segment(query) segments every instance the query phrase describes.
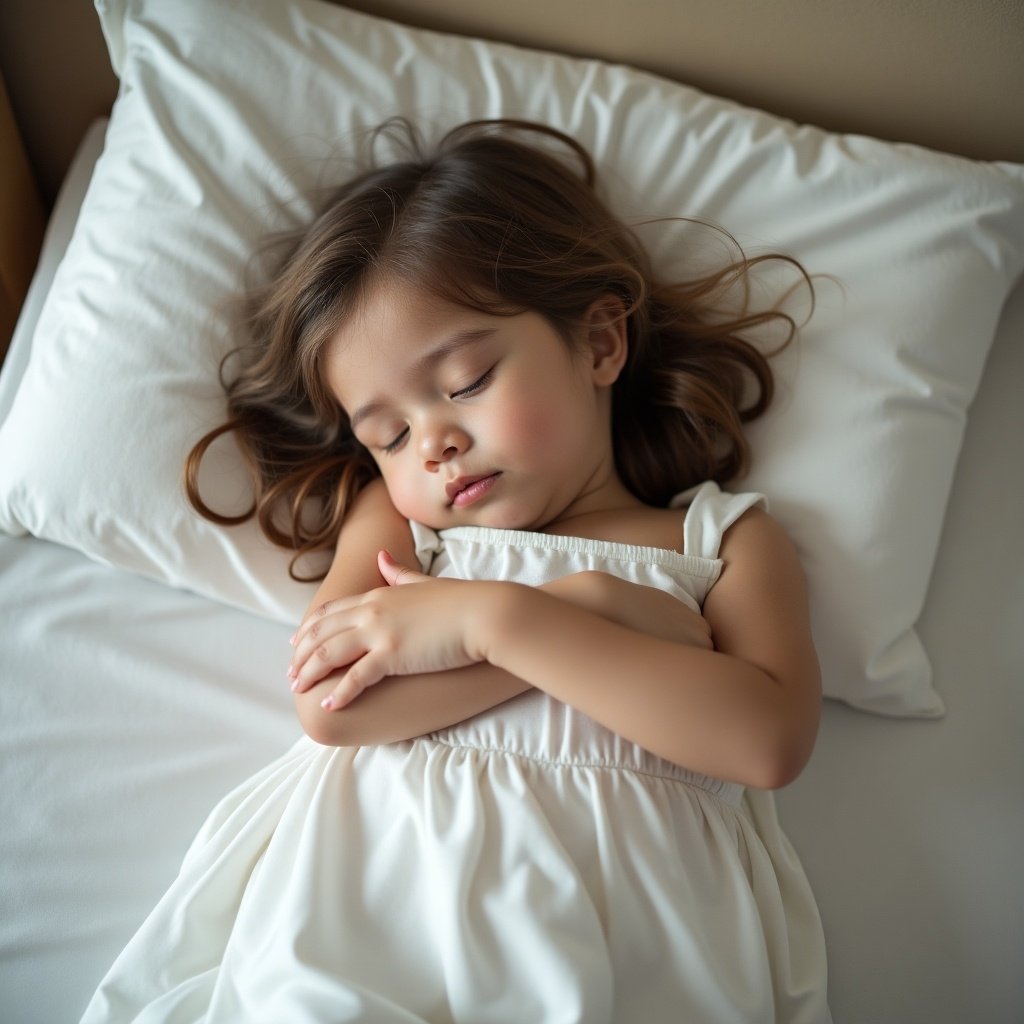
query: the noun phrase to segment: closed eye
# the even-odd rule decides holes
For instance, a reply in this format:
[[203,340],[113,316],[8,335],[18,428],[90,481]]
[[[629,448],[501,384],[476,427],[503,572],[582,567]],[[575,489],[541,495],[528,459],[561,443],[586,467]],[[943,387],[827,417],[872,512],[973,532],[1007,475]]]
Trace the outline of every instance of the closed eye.
[[450,396],[451,400],[471,396],[487,387],[493,378],[496,366],[492,366],[489,370],[473,383],[466,387],[454,392]]
[[[497,363],[473,383],[450,394],[452,400],[469,397],[485,389],[492,381]],[[381,450],[386,454],[391,454],[397,451],[405,441],[409,433],[408,426],[389,443],[383,446]]]
[[408,428],[405,428],[393,441],[383,447],[383,451],[387,454],[391,454],[399,448],[408,434]]

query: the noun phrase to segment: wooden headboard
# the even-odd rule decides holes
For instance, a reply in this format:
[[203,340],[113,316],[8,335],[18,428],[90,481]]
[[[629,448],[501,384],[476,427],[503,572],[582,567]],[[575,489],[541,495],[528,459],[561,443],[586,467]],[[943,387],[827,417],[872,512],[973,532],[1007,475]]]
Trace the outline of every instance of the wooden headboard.
[[[758,4],[740,0],[526,0],[513,4],[481,3],[477,0],[350,0],[348,6],[411,24],[631,64],[774,113],[834,130],[916,143],[980,159],[1024,161],[1024,3],[1019,0],[889,0],[859,3],[848,0],[779,0]],[[0,94],[0,265],[13,258],[20,265],[0,267],[0,281],[11,296],[7,314],[0,307],[0,348],[35,261],[40,233],[39,200],[48,209],[88,122],[109,110],[117,88],[94,10],[88,0],[17,0],[0,3],[0,67],[14,117],[5,118]]]

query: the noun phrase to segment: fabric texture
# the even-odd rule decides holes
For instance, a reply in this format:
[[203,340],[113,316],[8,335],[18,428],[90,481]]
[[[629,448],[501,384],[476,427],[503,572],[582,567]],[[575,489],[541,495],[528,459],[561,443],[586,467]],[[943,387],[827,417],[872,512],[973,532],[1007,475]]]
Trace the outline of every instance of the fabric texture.
[[[767,793],[746,806],[742,787],[693,773],[660,759],[535,690],[472,719],[417,740],[370,748],[324,748],[307,739],[232,793],[213,811],[186,857],[179,877],[104,980],[84,1017],[84,1024],[121,1021],[345,1021],[557,1021],[618,1022],[827,1021],[824,945],[816,908],[801,867],[774,818]],[[673,552],[557,536],[466,528],[417,532],[422,559],[433,575],[508,579],[533,584],[585,569],[598,569],[667,591],[698,607],[721,571],[712,521],[726,522],[763,500],[759,494],[727,495],[711,483],[692,499],[703,526],[700,551]]]
[[[361,164],[368,129],[396,113],[413,117],[428,138],[465,119],[506,114],[545,121],[573,134],[595,154],[610,203],[629,221],[680,215],[722,223],[752,253],[781,248],[821,275],[816,309],[800,340],[776,361],[780,397],[769,415],[750,427],[755,466],[742,485],[770,494],[774,514],[793,536],[809,574],[815,634],[827,695],[885,715],[936,716],[944,710],[914,626],[923,604],[966,417],[1006,294],[1024,264],[1024,173],[1020,167],[971,162],[919,149],[800,126],[631,69],[408,28],[313,0],[232,2],[221,0],[97,0],[121,88],[100,159],[69,249],[40,317],[27,369],[0,434],[0,529],[69,544],[94,558],[284,621],[297,622],[312,592],[287,577],[289,553],[273,548],[251,524],[225,530],[199,519],[187,506],[180,487],[181,463],[192,444],[225,416],[216,370],[223,353],[239,341],[231,314],[261,237],[308,221],[328,187]],[[663,276],[684,275],[727,254],[715,233],[688,222],[638,228]],[[203,490],[210,504],[229,513],[248,506],[248,488],[234,444],[226,440],[204,465]],[[755,283],[766,297],[794,283],[788,278]],[[807,312],[795,293],[794,315]]]

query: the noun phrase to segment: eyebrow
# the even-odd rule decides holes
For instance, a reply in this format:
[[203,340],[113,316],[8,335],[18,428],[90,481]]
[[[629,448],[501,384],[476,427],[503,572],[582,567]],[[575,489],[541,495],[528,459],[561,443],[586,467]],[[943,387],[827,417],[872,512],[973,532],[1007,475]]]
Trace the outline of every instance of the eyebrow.
[[[498,331],[496,327],[468,328],[455,333],[428,352],[418,358],[412,366],[412,375],[417,375],[431,369],[444,361],[457,352],[494,335]],[[353,432],[360,422],[386,408],[387,402],[382,399],[375,399],[355,410],[349,417],[350,428]]]

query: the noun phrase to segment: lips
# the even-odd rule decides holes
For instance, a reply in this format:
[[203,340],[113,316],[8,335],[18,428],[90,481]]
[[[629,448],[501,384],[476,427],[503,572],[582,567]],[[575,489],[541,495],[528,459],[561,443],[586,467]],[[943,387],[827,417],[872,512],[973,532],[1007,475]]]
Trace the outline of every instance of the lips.
[[472,504],[481,498],[489,491],[500,475],[500,471],[486,475],[458,477],[446,484],[446,492],[450,505],[458,507],[465,507]]

